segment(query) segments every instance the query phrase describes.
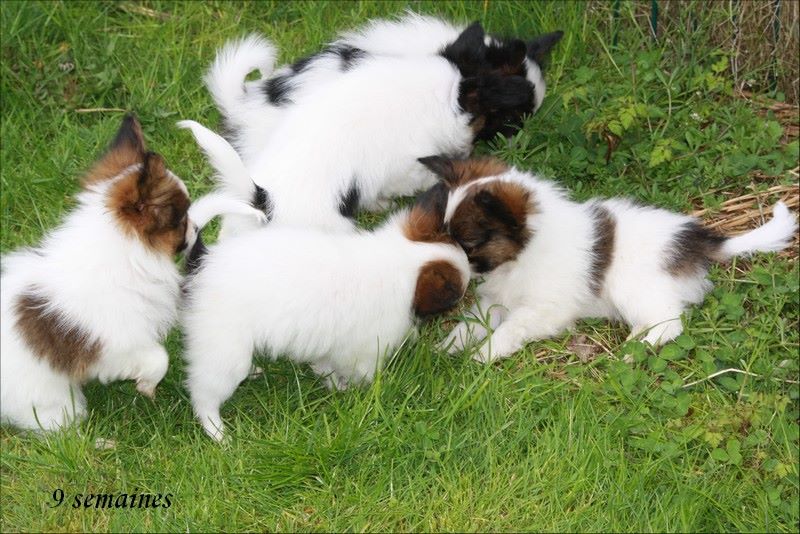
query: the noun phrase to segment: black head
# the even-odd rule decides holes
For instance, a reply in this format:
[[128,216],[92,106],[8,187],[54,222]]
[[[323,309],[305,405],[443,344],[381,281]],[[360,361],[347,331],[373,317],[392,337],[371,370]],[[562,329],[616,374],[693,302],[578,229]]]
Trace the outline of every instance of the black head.
[[514,38],[488,37],[479,22],[474,22],[461,33],[456,40],[442,50],[442,55],[456,67],[464,78],[460,86],[459,101],[461,108],[472,116],[471,124],[476,140],[492,138],[499,133],[507,137],[512,135],[521,127],[525,117],[533,112],[536,104],[535,92],[545,90],[536,73],[533,80],[529,78],[527,58],[541,66],[553,47],[564,34],[560,31],[538,37],[527,42]]
[[459,89],[459,106],[472,116],[471,124],[476,140],[491,139],[498,133],[510,137],[522,126],[525,116],[531,113],[534,107],[534,85],[522,76],[505,76],[491,72],[462,80]]

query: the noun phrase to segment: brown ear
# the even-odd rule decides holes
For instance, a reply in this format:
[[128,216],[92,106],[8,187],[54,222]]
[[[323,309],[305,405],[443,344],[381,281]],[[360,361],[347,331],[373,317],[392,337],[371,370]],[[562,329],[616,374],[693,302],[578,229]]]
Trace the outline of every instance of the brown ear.
[[84,185],[90,185],[116,176],[129,166],[143,162],[146,148],[140,124],[134,114],[128,114],[123,120],[120,128],[106,153],[95,164],[84,179]]
[[454,306],[464,295],[466,288],[462,280],[462,276],[458,269],[449,262],[440,260],[426,263],[420,270],[417,281],[413,305],[415,314],[419,317],[426,317],[446,311]]

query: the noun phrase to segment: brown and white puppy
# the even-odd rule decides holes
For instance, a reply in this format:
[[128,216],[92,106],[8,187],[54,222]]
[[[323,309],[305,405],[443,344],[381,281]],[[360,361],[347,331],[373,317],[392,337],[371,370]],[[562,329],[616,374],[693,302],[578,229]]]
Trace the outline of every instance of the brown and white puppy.
[[357,382],[370,382],[382,362],[406,340],[413,330],[415,316],[424,318],[450,309],[463,295],[469,280],[469,266],[465,254],[443,230],[446,190],[442,185],[423,195],[413,208],[397,213],[374,232],[332,234],[321,230],[270,225],[212,245],[187,284],[187,305],[182,321],[186,339],[187,383],[196,415],[208,434],[219,441],[224,435],[219,409],[249,372],[254,350],[263,351],[275,358],[284,355],[299,363],[309,363],[316,373],[327,378],[328,386],[341,388]]
[[632,328],[632,336],[643,336],[644,341],[656,345],[670,341],[682,332],[680,316],[686,305],[700,303],[712,284],[707,278],[708,264],[759,251],[778,251],[789,245],[797,227],[796,217],[781,202],[775,206],[773,220],[754,230],[730,239],[704,227],[697,219],[617,198],[575,203],[554,183],[491,159],[453,160],[436,156],[419,160],[439,176],[449,190],[445,219],[450,235],[466,250],[474,272],[484,275],[484,283],[478,287],[478,302],[470,313],[479,320],[460,323],[445,342],[452,352],[489,338],[474,359],[485,362],[511,355],[527,342],[557,335],[583,317],[601,317],[625,321]]
[[[146,150],[140,125],[133,115],[126,116],[107,153],[97,162],[84,179],[75,209],[35,248],[19,250],[4,257],[1,287],[2,331],[0,339],[0,413],[2,421],[27,429],[54,429],[86,414],[86,404],[80,385],[95,378],[104,383],[121,379],[135,379],[138,391],[151,398],[168,367],[167,353],[160,343],[176,319],[181,277],[173,258],[194,238],[196,227],[189,219],[189,197],[182,181],[167,169],[162,156]],[[204,203],[207,216],[214,204]]]

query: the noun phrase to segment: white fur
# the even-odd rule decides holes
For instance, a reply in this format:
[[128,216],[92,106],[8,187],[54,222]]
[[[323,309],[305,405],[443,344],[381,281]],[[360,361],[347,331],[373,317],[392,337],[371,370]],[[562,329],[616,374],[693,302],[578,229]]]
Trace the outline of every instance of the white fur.
[[728,239],[725,244],[722,251],[728,258],[739,255],[748,255],[754,252],[773,252],[782,250],[789,245],[788,239],[792,236],[797,226],[794,216],[783,202],[778,202],[774,207],[772,219],[764,225],[744,234]]
[[[220,109],[235,129],[233,144],[247,164],[263,148],[287,107],[271,105],[263,93],[263,83],[266,78],[292,73],[290,66],[284,66],[272,72],[276,53],[274,45],[259,35],[252,34],[241,39],[229,42],[220,51],[205,78],[209,90]],[[437,55],[449,44],[455,41],[466,26],[453,24],[441,19],[409,12],[396,19],[380,19],[372,21],[362,28],[342,33],[332,44],[357,48],[376,58],[423,58]],[[300,73],[294,74],[286,82],[291,89],[291,99],[294,104],[301,104],[306,96],[324,88],[327,84],[343,75],[336,56],[322,54],[318,56]],[[535,87],[535,112],[540,106],[546,92],[546,85],[539,64],[526,57],[527,78]],[[246,82],[245,77],[251,70],[259,70],[263,80]],[[487,34],[487,45],[494,39]]]
[[334,43],[350,46],[364,50],[373,55],[396,56],[425,56],[437,54],[443,50],[445,46],[455,41],[466,26],[453,24],[444,20],[407,11],[404,16],[396,19],[379,19],[371,21],[362,28],[343,32]]
[[[485,282],[478,287],[478,303],[469,314],[469,321],[458,324],[444,343],[453,352],[489,338],[474,358],[485,363],[510,356],[527,342],[555,336],[582,318],[597,317],[621,320],[631,326],[631,337],[643,335],[646,342],[656,345],[672,340],[683,331],[680,316],[687,305],[700,303],[712,285],[702,268],[694,274],[675,276],[667,271],[668,254],[674,236],[691,217],[655,208],[638,206],[624,199],[594,200],[584,203],[573,202],[552,182],[513,169],[498,177],[486,178],[452,191],[448,201],[447,221],[464,195],[464,190],[481,181],[506,180],[521,184],[530,191],[536,204],[526,223],[533,235],[516,260],[503,264],[485,276]],[[795,217],[779,202],[773,219],[762,227],[730,239],[722,246],[720,259],[761,250],[775,251],[787,247],[797,228]],[[590,209],[594,203],[610,211],[615,223],[613,254],[599,295],[593,294],[590,284],[595,225]]]
[[[460,76],[456,68],[441,56],[421,59],[388,58],[384,61],[368,63],[329,83],[325,89],[306,96],[302,106],[290,106],[286,109],[269,142],[247,166],[254,182],[268,191],[273,205],[273,224],[311,226],[329,230],[352,231],[353,223],[339,213],[339,203],[354,182],[359,188],[361,204],[369,209],[379,208],[382,200],[391,196],[406,194],[433,185],[434,177],[416,159],[422,155],[434,153],[468,153],[472,138],[468,115],[460,111],[457,101]],[[192,128],[202,146],[203,138]],[[224,226],[226,235],[235,234]]]
[[[389,197],[411,194],[434,183],[433,177],[415,159],[436,153],[467,154],[473,138],[468,115],[460,111],[457,101],[460,76],[456,68],[438,55],[445,45],[456,40],[463,28],[439,19],[409,13],[397,20],[376,20],[363,29],[343,34],[332,46],[353,46],[366,52],[370,57],[359,59],[356,67],[342,73],[339,57],[334,54],[319,54],[300,72],[286,78],[291,104],[271,105],[263,92],[263,82],[244,82],[247,72],[258,67],[263,74],[269,73],[275,56],[274,47],[256,34],[225,45],[205,78],[210,92],[235,131],[232,142],[255,182],[269,192],[275,207],[274,224],[299,224],[346,231],[352,230],[352,222],[338,214],[338,203],[355,179],[360,190],[362,206],[368,209],[384,208]],[[545,92],[544,82],[537,64],[526,58],[529,79],[535,86],[535,105],[538,109]],[[241,219],[226,218],[221,237],[243,232]],[[288,65],[268,75],[276,78],[292,73]]]
[[[203,203],[203,207],[213,198],[221,197],[221,201],[233,202],[233,198],[241,204],[238,211],[231,206],[226,210],[217,205],[209,205],[209,213],[214,214],[227,211],[226,222],[221,231],[219,238],[224,239],[227,235],[242,233],[262,225],[271,217],[273,213],[263,213],[250,207],[255,195],[255,184],[236,151],[225,139],[195,121],[184,120],[177,123],[179,127],[189,129],[216,172],[216,180],[220,189],[198,201]],[[199,210],[201,206],[193,205],[189,212]]]
[[[20,250],[3,258],[0,298],[2,320],[0,338],[0,415],[2,421],[22,428],[51,430],[86,416],[86,404],[80,382],[53,368],[31,350],[18,331],[15,307],[20,296],[35,286],[37,295],[46,299],[50,310],[57,312],[103,345],[100,357],[88,370],[86,380],[97,379],[103,383],[134,378],[140,392],[151,397],[167,370],[168,356],[161,343],[176,319],[181,277],[171,255],[155,252],[121,229],[106,205],[106,193],[113,183],[141,167],[131,166],[118,176],[89,187],[78,195],[78,204],[59,227],[49,233],[39,248]],[[240,205],[218,198],[200,206],[206,223],[213,215],[214,208],[221,214]],[[188,224],[186,241],[194,240],[195,224]]]
[[432,186],[435,182],[433,175],[416,160],[424,154],[443,153],[466,154],[473,140],[468,115],[460,111],[457,102],[460,74],[445,58],[432,57],[417,60],[394,58],[366,64],[328,84],[325,91],[319,91],[307,96],[302,105],[287,108],[269,143],[248,166],[255,182],[268,191],[273,203],[273,223],[346,230],[352,228],[352,222],[339,213],[339,202],[354,182],[358,186],[362,207],[378,209],[384,199]]
[[369,382],[385,357],[406,338],[413,326],[412,304],[418,272],[428,261],[447,260],[459,269],[466,285],[470,269],[463,251],[452,245],[412,242],[402,236],[401,227],[407,212],[400,212],[377,231],[331,234],[318,230],[269,226],[219,243],[211,249],[197,273],[188,280],[186,309],[182,319],[186,339],[187,383],[196,415],[208,434],[218,440],[224,435],[219,409],[249,372],[254,350],[266,350],[272,358],[284,355],[295,361],[309,363],[318,374],[328,376],[329,384],[345,387],[352,382]]
[[[230,41],[220,50],[205,77],[206,85],[220,110],[230,122],[235,131],[251,127],[255,136],[260,131],[268,132],[271,126],[269,119],[271,110],[264,108],[263,95],[258,87],[264,82],[260,80],[247,82],[246,77],[252,70],[258,70],[264,79],[270,76],[274,67],[277,51],[271,43],[257,35],[253,34],[238,40]],[[259,118],[266,114],[266,124],[260,124]],[[256,97],[261,93],[262,99]]]

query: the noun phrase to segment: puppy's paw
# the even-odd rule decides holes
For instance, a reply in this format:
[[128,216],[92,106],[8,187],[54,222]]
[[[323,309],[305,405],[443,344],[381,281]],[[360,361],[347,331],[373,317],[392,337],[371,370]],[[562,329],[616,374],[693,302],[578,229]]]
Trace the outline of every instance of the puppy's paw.
[[457,354],[463,351],[474,343],[469,342],[472,336],[469,327],[466,323],[462,322],[457,325],[444,340],[437,344],[437,349],[446,352],[451,355]]
[[154,400],[155,398],[155,393],[157,384],[151,382],[146,380],[138,380],[136,383],[136,388],[138,392],[149,399]]
[[509,338],[499,329],[489,340],[485,342],[478,352],[473,356],[473,360],[482,363],[488,364],[509,357],[521,347],[519,344],[514,342],[512,338]]

